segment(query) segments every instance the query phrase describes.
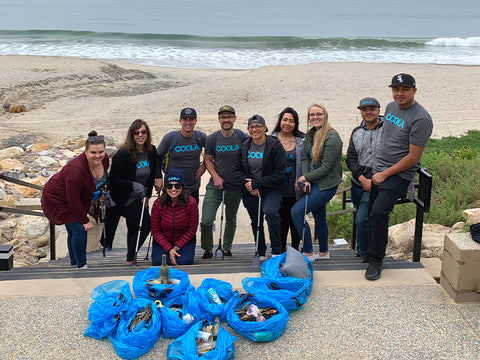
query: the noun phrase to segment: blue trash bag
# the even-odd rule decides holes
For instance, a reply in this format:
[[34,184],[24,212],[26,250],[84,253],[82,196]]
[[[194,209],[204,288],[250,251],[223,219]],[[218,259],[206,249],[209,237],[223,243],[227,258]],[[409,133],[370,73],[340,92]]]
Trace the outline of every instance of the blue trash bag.
[[[276,300],[256,295],[248,294],[243,294],[237,297],[227,316],[228,324],[239,334],[254,342],[267,342],[276,340],[283,334],[286,328],[289,317],[288,311]],[[245,307],[247,308],[252,304],[257,306],[259,309],[269,307],[273,307],[278,313],[267,319],[263,322],[255,321],[242,321],[236,311]]]
[[[207,278],[202,281],[200,286],[198,287],[196,292],[199,299],[199,305],[203,312],[203,318],[210,321],[214,321],[217,316],[219,317],[219,321],[223,322],[227,321],[226,317],[230,308],[232,305],[235,297],[238,296],[238,292],[233,291],[230,283],[220,280],[212,278]],[[209,289],[214,289],[222,304],[218,304],[214,302],[209,294]]]
[[[115,331],[110,334],[109,338],[112,343],[117,354],[124,359],[135,359],[147,352],[153,347],[159,338],[161,333],[161,318],[160,313],[153,301],[142,298],[136,298],[132,303],[126,315],[121,318]],[[151,316],[149,319],[138,322],[134,321],[138,312],[143,309],[152,309]]]
[[92,322],[85,331],[83,336],[89,336],[99,340],[111,333],[117,325],[121,317],[125,315],[133,299],[129,283],[123,280],[114,280],[100,285],[95,288],[90,296],[95,300],[90,306],[88,312],[88,319]]
[[199,359],[206,360],[234,360],[234,342],[236,341],[237,337],[232,336],[229,332],[220,326],[219,328],[214,350],[210,350],[202,355],[199,356],[196,342],[197,334],[204,327],[202,326],[213,324],[211,322],[205,321],[201,322],[198,322],[194,325],[182,336],[173,341],[167,348],[167,360],[195,360]]
[[247,277],[242,280],[243,288],[249,293],[274,299],[277,301],[288,311],[296,310],[302,308],[308,299],[308,295],[311,290],[312,284],[309,279],[305,279],[290,277],[277,278],[255,277]]
[[163,302],[169,299],[173,299],[181,297],[188,289],[195,289],[190,283],[189,277],[187,273],[170,267],[169,272],[170,279],[178,284],[161,284],[159,278],[159,267],[152,267],[138,272],[134,276],[132,287],[136,296],[146,298],[152,300],[159,300]]
[[[278,256],[273,257],[262,263],[261,268],[261,276],[264,277],[273,279],[276,278],[284,278],[284,277],[280,270],[285,263],[286,259],[286,252]],[[302,256],[305,260],[308,268],[308,272],[311,285],[313,285],[313,277],[314,273],[313,266],[310,260],[302,254]],[[312,289],[310,285],[307,295],[309,295]]]
[[196,295],[194,290],[191,289],[179,297],[168,299],[162,303],[163,306],[159,308],[160,310],[162,321],[162,333],[165,338],[176,338],[185,334],[189,328],[202,319],[202,312],[199,307],[198,300],[198,296]]

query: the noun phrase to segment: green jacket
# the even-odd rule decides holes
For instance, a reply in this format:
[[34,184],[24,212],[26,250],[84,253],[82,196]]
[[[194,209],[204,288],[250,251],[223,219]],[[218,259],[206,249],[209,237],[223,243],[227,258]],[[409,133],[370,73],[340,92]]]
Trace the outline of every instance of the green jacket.
[[311,155],[311,149],[316,128],[312,128],[306,134],[304,146],[302,154],[302,173],[307,181],[316,183],[320,190],[324,190],[329,189],[338,185],[342,182],[342,170],[341,159],[343,143],[338,133],[333,128],[328,132],[325,139],[319,161],[314,164],[314,169],[310,171],[310,164],[312,160]]

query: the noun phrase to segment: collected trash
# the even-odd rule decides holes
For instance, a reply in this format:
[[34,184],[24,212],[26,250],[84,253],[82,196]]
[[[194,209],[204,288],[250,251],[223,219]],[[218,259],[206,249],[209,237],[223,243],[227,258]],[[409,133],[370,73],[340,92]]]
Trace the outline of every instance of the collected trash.
[[230,283],[212,278],[205,278],[196,291],[199,305],[202,311],[202,318],[213,322],[218,315],[220,322],[225,322],[227,314],[232,304],[235,297],[239,294],[232,290],[232,286]]
[[185,334],[192,325],[202,319],[202,313],[199,307],[197,296],[193,290],[188,291],[180,297],[172,300],[167,300],[163,302],[163,307],[159,308],[160,310],[162,321],[162,333],[165,338],[175,338]]
[[128,282],[123,280],[114,280],[97,286],[90,296],[95,300],[90,306],[88,312],[88,319],[92,322],[85,331],[83,335],[92,337],[96,339],[101,339],[110,334],[116,327],[121,317],[125,315],[133,298],[130,290],[130,286]]
[[236,298],[232,307],[227,316],[228,324],[236,331],[250,340],[256,342],[261,342],[274,341],[283,334],[286,328],[289,317],[287,310],[277,301],[272,299],[251,294],[242,294]]
[[161,300],[163,302],[167,300],[172,300],[177,301],[188,289],[195,289],[191,284],[187,273],[177,269],[169,268],[169,278],[166,284],[162,283],[160,272],[160,267],[153,267],[141,271],[136,274],[133,280],[133,289],[137,297],[141,297],[153,300]]
[[120,319],[116,328],[108,337],[112,343],[117,354],[124,359],[135,359],[150,350],[157,341],[161,334],[162,329],[160,312],[157,309],[154,302],[150,300],[142,298],[137,298],[131,302],[130,307],[126,314]]
[[191,360],[195,359],[210,360],[234,360],[234,343],[237,338],[233,336],[221,326],[219,322],[200,321],[196,323],[182,336],[173,341],[168,347],[167,352],[167,359],[172,360]]

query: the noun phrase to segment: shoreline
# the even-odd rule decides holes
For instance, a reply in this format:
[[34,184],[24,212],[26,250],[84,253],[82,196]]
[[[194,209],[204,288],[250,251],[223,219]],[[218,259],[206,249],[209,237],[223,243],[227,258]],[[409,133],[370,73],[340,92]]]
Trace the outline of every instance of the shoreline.
[[301,130],[306,131],[306,110],[313,103],[323,103],[327,108],[332,126],[340,133],[346,149],[351,131],[361,121],[357,107],[359,99],[368,96],[376,97],[382,105],[382,111],[392,98],[388,85],[393,75],[402,72],[410,73],[416,78],[418,89],[416,99],[431,113],[434,123],[432,138],[463,135],[468,130],[480,130],[480,105],[478,101],[480,65],[457,65],[341,62],[337,63],[312,63],[304,65],[280,65],[241,70],[173,68],[145,65],[123,61],[109,61],[64,57],[1,55],[0,60],[0,101],[4,108],[8,105],[25,105],[27,112],[15,114],[3,111],[0,123],[0,140],[19,134],[37,134],[39,141],[58,143],[84,137],[92,129],[111,137],[118,143],[122,141],[127,128],[134,119],[141,118],[147,121],[151,127],[154,144],[158,144],[165,133],[179,127],[178,118],[181,108],[189,106],[197,109],[198,121],[196,128],[209,134],[218,129],[217,112],[219,107],[225,104],[233,106],[237,112],[236,127],[246,130],[246,120],[255,113],[265,117],[270,132],[274,127],[279,112],[286,106],[291,106],[299,112]]

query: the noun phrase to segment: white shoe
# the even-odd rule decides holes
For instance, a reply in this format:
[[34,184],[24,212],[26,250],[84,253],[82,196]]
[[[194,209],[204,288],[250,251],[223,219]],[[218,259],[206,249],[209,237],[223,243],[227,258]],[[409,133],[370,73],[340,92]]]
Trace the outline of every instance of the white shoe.
[[266,259],[266,257],[265,256],[261,256],[259,257],[260,261],[265,261]]
[[312,262],[313,262],[317,260],[321,260],[330,259],[330,255],[329,252],[327,254],[322,256],[317,253],[311,254],[313,255],[306,257]]
[[77,270],[84,270],[88,269],[88,265],[86,263],[85,265],[79,268],[77,266]]
[[282,255],[280,254],[272,254],[272,258],[275,257]]

